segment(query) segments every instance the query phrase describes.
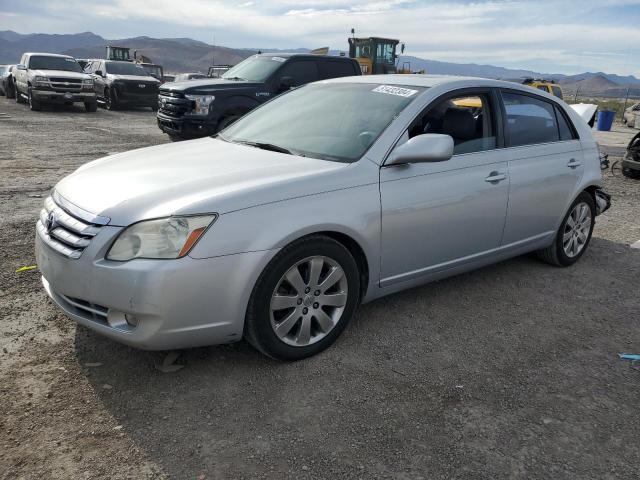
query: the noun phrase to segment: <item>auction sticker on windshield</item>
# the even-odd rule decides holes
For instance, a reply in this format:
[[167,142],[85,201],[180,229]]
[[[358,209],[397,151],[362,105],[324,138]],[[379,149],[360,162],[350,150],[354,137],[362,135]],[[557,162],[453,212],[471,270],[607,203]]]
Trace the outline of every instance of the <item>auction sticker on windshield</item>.
[[419,91],[417,90],[409,89],[400,87],[385,85],[381,85],[371,90],[374,92],[400,96],[405,97],[409,97],[413,95]]

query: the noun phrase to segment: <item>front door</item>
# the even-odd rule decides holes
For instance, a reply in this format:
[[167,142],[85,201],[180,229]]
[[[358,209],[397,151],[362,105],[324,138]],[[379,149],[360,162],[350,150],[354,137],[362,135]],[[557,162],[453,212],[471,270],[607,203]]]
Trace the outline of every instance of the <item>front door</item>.
[[499,115],[492,91],[475,91],[470,93],[454,93],[438,100],[414,121],[405,134],[405,139],[424,133],[444,133],[453,137],[455,146],[453,158],[443,162],[410,164],[382,167],[380,173],[381,217],[381,287],[413,279],[453,267],[499,248],[504,228],[507,205],[509,179],[506,158],[500,146],[502,141],[499,132]]

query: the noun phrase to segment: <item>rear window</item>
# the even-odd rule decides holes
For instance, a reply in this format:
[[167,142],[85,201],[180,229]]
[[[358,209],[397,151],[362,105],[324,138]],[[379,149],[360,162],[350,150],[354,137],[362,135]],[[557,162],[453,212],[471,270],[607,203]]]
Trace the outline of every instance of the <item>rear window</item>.
[[577,137],[569,123],[570,122],[558,107],[556,105],[555,110],[557,119],[560,138],[561,141],[566,141],[575,139]]
[[357,72],[352,62],[329,60],[318,61],[318,64],[320,79],[325,79],[334,78],[357,75]]
[[560,137],[553,105],[545,101],[529,96],[503,91],[502,95],[507,117],[507,131],[510,147],[553,142],[559,141]]
[[553,86],[551,87],[553,95],[561,99],[563,99],[563,94],[562,89],[558,86]]

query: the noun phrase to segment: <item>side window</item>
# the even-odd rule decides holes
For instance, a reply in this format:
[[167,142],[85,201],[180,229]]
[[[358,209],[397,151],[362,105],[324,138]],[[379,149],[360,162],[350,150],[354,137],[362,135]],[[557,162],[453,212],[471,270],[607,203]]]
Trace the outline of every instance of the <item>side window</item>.
[[87,62],[86,66],[85,64],[84,72],[89,74],[93,72],[92,66],[93,64],[93,62]]
[[454,141],[454,154],[461,154],[477,152],[495,149],[497,144],[496,139],[495,116],[491,104],[489,94],[480,94],[453,96],[439,102],[430,108],[413,122],[408,132],[409,138],[422,134],[435,133],[450,135]]
[[548,91],[547,86],[543,85],[538,85],[537,88],[539,90],[541,90],[547,93],[548,93]]
[[562,141],[572,140],[577,138],[576,133],[575,135],[574,130],[570,125],[570,120],[564,115],[559,107],[555,106],[554,107],[558,124],[560,139]]
[[557,97],[561,99],[563,99],[563,94],[562,89],[558,86],[553,86],[551,87],[552,91],[552,94]]
[[286,77],[292,77],[294,86],[299,86],[319,80],[318,73],[318,69],[315,60],[295,60],[285,64],[279,74],[279,78]]
[[507,92],[502,92],[502,97],[506,113],[506,132],[508,136],[510,147],[553,142],[557,142],[560,138],[553,105],[543,100],[530,96]]
[[336,78],[340,77],[351,76],[358,74],[352,62],[329,60],[318,60],[319,78],[322,79]]

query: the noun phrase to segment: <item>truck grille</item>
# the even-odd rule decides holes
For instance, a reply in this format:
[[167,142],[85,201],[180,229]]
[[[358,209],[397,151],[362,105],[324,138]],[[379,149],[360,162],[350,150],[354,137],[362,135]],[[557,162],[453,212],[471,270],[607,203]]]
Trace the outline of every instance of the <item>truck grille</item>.
[[90,223],[71,214],[55,202],[52,197],[48,197],[44,203],[44,207],[40,212],[40,216],[36,226],[36,230],[42,241],[55,251],[71,259],[76,259],[80,257],[85,248],[89,245],[92,238],[100,231],[101,225]]
[[124,92],[132,94],[154,96],[158,94],[158,86],[156,82],[127,81],[123,83],[123,88]]
[[51,87],[54,91],[61,92],[79,92],[82,87],[82,80],[80,79],[63,78],[55,77],[49,78]]
[[192,111],[194,107],[194,102],[188,99],[186,99],[182,93],[174,92],[167,90],[160,89],[160,93],[158,98],[159,106],[159,111],[164,114],[171,117],[178,118],[183,117],[188,112]]

